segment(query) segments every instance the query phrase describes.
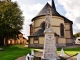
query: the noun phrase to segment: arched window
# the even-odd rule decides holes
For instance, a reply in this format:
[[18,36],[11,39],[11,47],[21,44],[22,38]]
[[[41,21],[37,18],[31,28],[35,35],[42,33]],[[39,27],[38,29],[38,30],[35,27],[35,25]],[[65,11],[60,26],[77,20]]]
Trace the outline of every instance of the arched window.
[[44,21],[41,25],[41,27],[44,31],[45,29],[45,23]]
[[60,33],[61,37],[64,37],[64,25],[62,24],[60,24]]

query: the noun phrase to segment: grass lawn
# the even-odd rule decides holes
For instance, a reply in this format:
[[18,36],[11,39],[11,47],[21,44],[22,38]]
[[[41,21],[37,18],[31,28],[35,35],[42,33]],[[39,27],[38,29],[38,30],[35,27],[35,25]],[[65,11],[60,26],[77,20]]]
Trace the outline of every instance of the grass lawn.
[[[0,60],[15,60],[17,57],[25,55],[28,53],[30,53],[31,49],[29,48],[23,47],[23,45],[12,45],[10,46],[2,47],[3,49],[3,51],[0,51]],[[0,45],[0,47],[1,47],[1,46]]]
[[[71,55],[75,55],[75,54],[80,52],[80,47],[75,47],[77,48],[65,48],[64,50],[67,54]],[[59,48],[57,49],[60,54],[61,49]]]
[[[19,57],[22,56],[26,55],[26,54],[31,52],[31,48],[23,47],[25,45],[13,45],[9,46],[3,47],[1,45],[0,48],[2,47],[3,49],[3,51],[0,51],[0,60],[14,60]],[[66,53],[70,54],[68,55],[73,55],[79,52],[80,52],[80,47],[76,48],[66,48],[64,49]],[[59,48],[57,49],[60,54],[61,49]],[[37,51],[40,49],[35,49]]]

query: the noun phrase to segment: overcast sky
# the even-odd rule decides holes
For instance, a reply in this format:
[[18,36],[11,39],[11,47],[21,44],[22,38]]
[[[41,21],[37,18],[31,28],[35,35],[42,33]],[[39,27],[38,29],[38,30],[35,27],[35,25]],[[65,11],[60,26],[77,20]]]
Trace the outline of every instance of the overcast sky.
[[[80,17],[80,0],[54,0],[55,2],[56,8],[58,12],[62,15],[66,17],[72,21],[73,21],[73,33],[75,33],[80,32],[80,19],[79,21]],[[23,15],[25,18],[23,29],[22,33],[25,35],[23,36],[27,38],[28,35],[29,37],[29,31],[30,33],[29,28],[30,23],[31,25],[31,19],[37,15],[39,11],[43,8],[46,3],[49,2],[50,5],[52,0],[11,0],[13,1],[17,1],[18,5],[19,3],[20,8],[23,12]]]

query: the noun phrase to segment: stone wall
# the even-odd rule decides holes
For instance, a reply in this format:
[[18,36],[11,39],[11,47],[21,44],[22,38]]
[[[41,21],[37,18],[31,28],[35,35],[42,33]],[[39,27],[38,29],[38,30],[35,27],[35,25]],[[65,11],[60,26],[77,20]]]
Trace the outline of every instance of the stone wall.
[[[28,47],[37,48],[43,48],[45,46],[42,44],[28,44]],[[66,46],[66,44],[56,44],[57,47],[62,47]],[[69,45],[73,45],[71,44],[69,44]],[[67,45],[68,45],[68,44],[67,44]]]
[[28,44],[28,47],[37,48],[43,48],[44,45],[42,44]]

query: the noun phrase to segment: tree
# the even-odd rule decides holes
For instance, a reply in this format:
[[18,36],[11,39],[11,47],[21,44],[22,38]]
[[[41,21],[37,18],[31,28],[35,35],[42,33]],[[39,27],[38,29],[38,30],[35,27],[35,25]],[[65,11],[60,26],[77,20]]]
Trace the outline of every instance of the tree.
[[79,32],[75,34],[74,35],[75,38],[80,37],[80,32]]
[[[23,15],[22,17],[22,12],[19,7],[17,3],[18,2],[12,2],[7,0],[5,1],[0,1],[0,38],[1,36],[4,40],[5,37],[5,42],[7,42],[8,37],[11,37],[16,36],[17,32],[21,30],[22,28],[23,23],[24,19]],[[4,44],[7,45],[7,43]]]

